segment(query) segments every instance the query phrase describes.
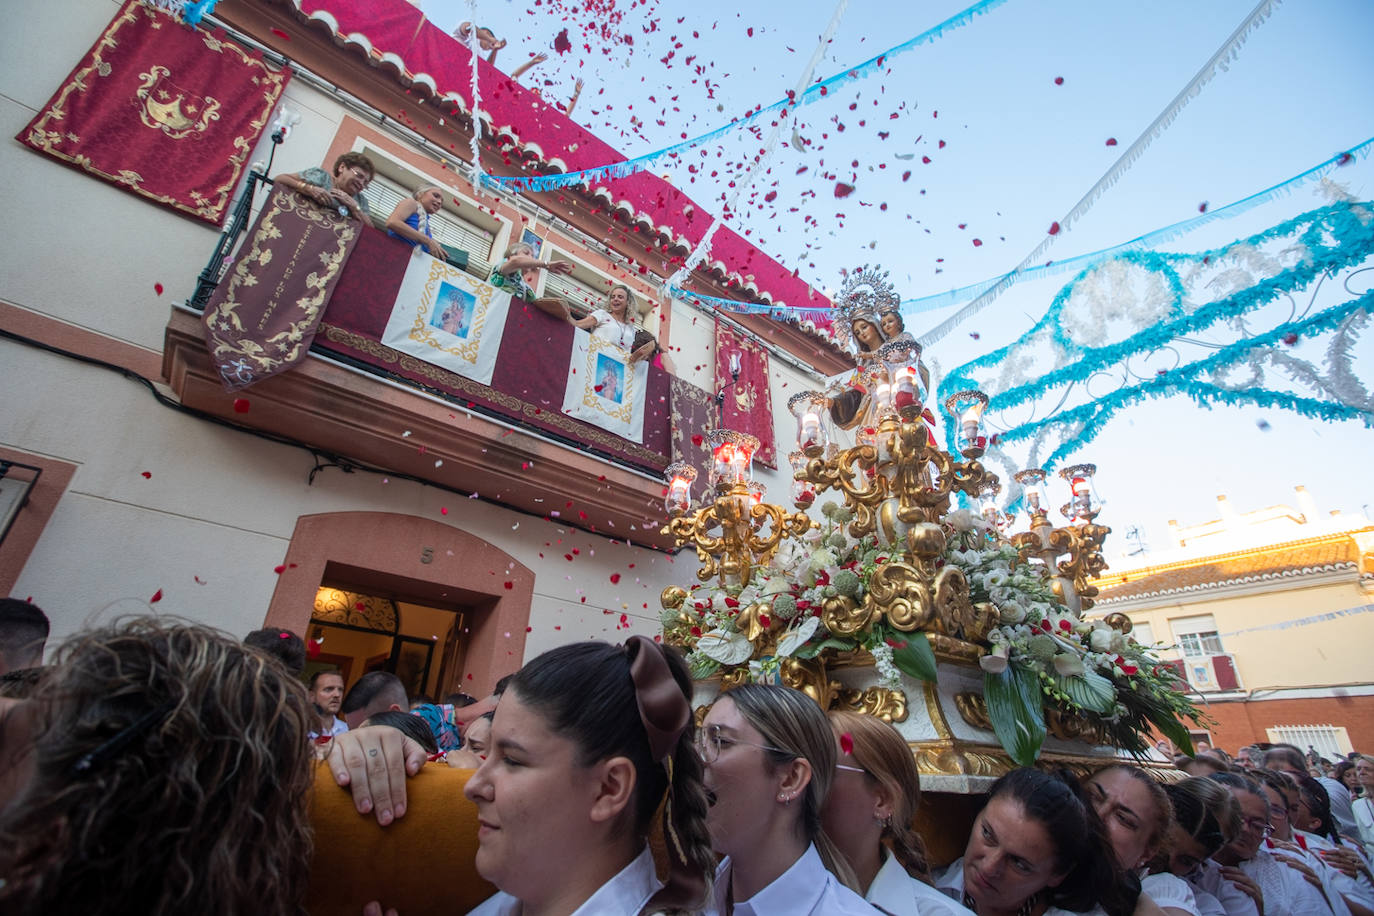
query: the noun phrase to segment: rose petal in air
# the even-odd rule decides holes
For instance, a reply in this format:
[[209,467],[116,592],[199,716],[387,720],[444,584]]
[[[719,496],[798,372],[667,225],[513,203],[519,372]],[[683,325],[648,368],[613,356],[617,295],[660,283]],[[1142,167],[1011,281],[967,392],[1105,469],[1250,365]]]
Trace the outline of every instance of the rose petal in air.
[[853,739],[851,733],[846,732],[839,737],[841,751],[847,756],[853,755]]
[[161,589],[159,589],[150,597],[149,602],[150,604],[157,603],[161,601],[163,596],[163,593]]

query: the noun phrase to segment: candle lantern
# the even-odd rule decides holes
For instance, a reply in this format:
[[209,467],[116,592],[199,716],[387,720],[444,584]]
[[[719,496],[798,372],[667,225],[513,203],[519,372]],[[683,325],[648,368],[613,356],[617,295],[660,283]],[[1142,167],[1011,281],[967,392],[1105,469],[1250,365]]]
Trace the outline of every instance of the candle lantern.
[[829,442],[827,423],[826,397],[821,393],[816,391],[805,391],[791,396],[786,404],[797,420],[797,448],[808,458],[819,457],[824,453]]
[[870,420],[875,425],[880,424],[882,420],[897,415],[893,399],[894,391],[891,378],[884,364],[880,362],[865,372],[865,385],[870,393]]
[[665,498],[665,510],[670,517],[676,517],[688,511],[691,501],[691,485],[698,475],[695,468],[683,462],[676,462],[665,468],[665,479],[669,482],[668,492]]
[[988,404],[988,397],[979,390],[964,390],[951,395],[944,403],[946,411],[956,418],[959,424],[960,432],[959,441],[962,455],[966,458],[972,459],[983,456],[987,442],[981,426],[983,414]]
[[912,340],[893,340],[882,345],[878,352],[879,358],[886,369],[891,391],[890,395],[892,408],[905,420],[910,421],[920,416],[926,395],[919,370],[921,346]]
[[710,483],[716,490],[725,491],[737,486],[748,484],[751,478],[751,467],[753,456],[760,444],[758,439],[751,435],[727,429],[717,429],[709,431],[706,437],[712,453]]
[[997,502],[1002,490],[1000,480],[995,477],[989,477],[979,491],[978,495],[980,514],[989,522],[996,525],[1001,515]]
[[1034,523],[1034,517],[1038,515],[1042,518],[1046,515],[1048,505],[1045,487],[1047,475],[1043,469],[1037,468],[1031,468],[1016,473],[1013,479],[1024,488],[1023,499]]
[[764,484],[758,481],[750,480],[747,484],[749,502],[751,506],[757,506],[762,504],[766,488]]
[[1080,464],[1063,468],[1058,475],[1070,484],[1070,501],[1061,508],[1061,513],[1072,521],[1091,521],[1100,512],[1101,504],[1094,491],[1093,482],[1096,466],[1092,464]]
[[816,496],[816,489],[815,484],[805,478],[805,471],[808,459],[805,453],[801,451],[793,451],[787,456],[793,472],[793,479],[791,487],[791,497],[797,509],[807,509],[813,504]]

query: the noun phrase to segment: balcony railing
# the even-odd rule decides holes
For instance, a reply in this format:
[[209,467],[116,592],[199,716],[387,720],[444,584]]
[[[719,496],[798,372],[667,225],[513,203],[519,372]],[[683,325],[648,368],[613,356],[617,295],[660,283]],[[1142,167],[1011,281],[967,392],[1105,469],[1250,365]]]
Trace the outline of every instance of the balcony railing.
[[[700,460],[693,440],[708,423],[710,395],[649,366],[641,443],[561,413],[576,329],[533,306],[512,300],[491,382],[485,385],[382,344],[382,337],[413,249],[379,231],[363,232],[342,271],[310,351],[316,357],[234,395],[224,389],[205,346],[199,319],[235,239],[227,230],[188,308],[174,312],[167,330],[164,371],[183,403],[354,461],[394,471],[600,533],[658,547],[670,546],[658,532],[662,517],[662,470],[675,459]],[[235,412],[235,399],[249,399],[252,410]]]

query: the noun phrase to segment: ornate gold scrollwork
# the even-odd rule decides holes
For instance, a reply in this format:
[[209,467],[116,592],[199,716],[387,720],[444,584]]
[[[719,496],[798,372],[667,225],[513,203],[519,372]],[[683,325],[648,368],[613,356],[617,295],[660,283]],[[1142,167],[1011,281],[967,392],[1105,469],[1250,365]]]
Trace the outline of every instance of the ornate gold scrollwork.
[[900,690],[875,687],[865,689],[841,687],[835,693],[832,708],[874,716],[888,723],[905,721],[908,717],[907,698],[904,692]]
[[822,604],[821,622],[833,635],[843,637],[853,636],[867,629],[877,618],[878,610],[867,603],[860,605],[851,598],[841,596],[825,599]]
[[[746,487],[741,485],[721,495],[711,505],[671,520],[661,531],[673,536],[678,544],[692,544],[701,563],[696,576],[704,582],[719,574],[723,585],[742,584],[748,581],[756,565],[767,564],[785,535],[800,535],[815,526],[815,522],[803,512],[790,513],[774,504],[754,504]],[[718,528],[721,534],[711,533]]]
[[892,562],[876,568],[870,579],[864,605],[874,615],[885,615],[895,629],[906,632],[929,628],[935,619],[935,605],[929,589],[916,569],[903,562]]
[[840,685],[829,678],[823,661],[818,659],[805,660],[793,658],[786,658],[780,663],[779,672],[781,681],[784,685],[800,691],[812,698],[824,710],[831,708],[833,698]]

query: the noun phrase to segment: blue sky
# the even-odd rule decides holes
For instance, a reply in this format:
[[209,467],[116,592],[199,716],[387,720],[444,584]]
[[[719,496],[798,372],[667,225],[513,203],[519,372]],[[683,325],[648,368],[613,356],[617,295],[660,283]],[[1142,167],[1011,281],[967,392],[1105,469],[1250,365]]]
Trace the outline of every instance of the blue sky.
[[[780,147],[766,176],[745,192],[731,225],[819,287],[838,287],[842,269],[868,262],[888,267],[904,299],[996,276],[1016,265],[1166,105],[1255,7],[1253,0],[1164,0],[1151,4],[1010,0],[970,24],[888,62],[890,71],[849,85],[797,114],[806,151]],[[1374,4],[1357,0],[1291,0],[1281,5],[1087,216],[1057,238],[1050,256],[1060,258],[1114,244],[1280,182],[1374,135]],[[657,150],[780,97],[794,84],[836,7],[812,0],[740,8],[715,1],[576,5],[572,0],[477,0],[477,19],[510,41],[497,60],[508,71],[539,49],[551,56],[521,80],[563,100],[579,75],[587,84],[574,116],[631,157]],[[1306,484],[1322,510],[1374,504],[1374,487],[1359,470],[1374,456],[1374,434],[1355,424],[1322,424],[1280,411],[1221,409],[1204,413],[1176,398],[1140,407],[1113,424],[1079,459],[1097,461],[1109,525],[1141,525],[1153,546],[1164,547],[1167,518],[1189,523],[1215,517],[1213,497],[1225,491],[1241,511],[1288,500],[1293,484]],[[897,4],[856,0],[849,5],[818,74],[828,76],[915,35],[969,4],[961,1]],[[949,369],[1016,337],[1042,313],[1067,276],[1018,286],[929,354]],[[710,168],[690,176],[683,166],[661,170],[714,213],[760,142],[743,132],[684,159]],[[1249,234],[1325,202],[1308,188],[1233,220],[1221,221],[1169,244],[1170,250],[1202,250]],[[1340,171],[1336,177],[1356,197],[1374,197],[1374,166],[1365,160]],[[423,10],[436,23],[449,27],[470,16],[466,2],[425,0]],[[951,313],[946,309],[908,321],[917,333]],[[1374,347],[1367,339],[1358,354],[1367,386]],[[565,27],[573,48],[561,56],[553,50],[555,36]],[[833,196],[837,180],[856,188],[846,199]],[[594,24],[633,41],[603,38]]]

